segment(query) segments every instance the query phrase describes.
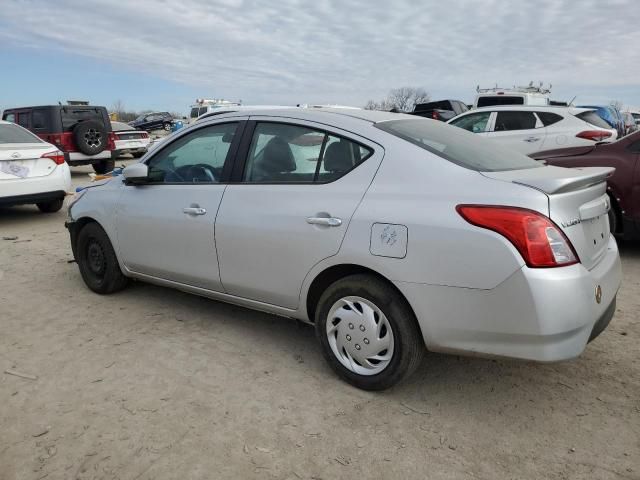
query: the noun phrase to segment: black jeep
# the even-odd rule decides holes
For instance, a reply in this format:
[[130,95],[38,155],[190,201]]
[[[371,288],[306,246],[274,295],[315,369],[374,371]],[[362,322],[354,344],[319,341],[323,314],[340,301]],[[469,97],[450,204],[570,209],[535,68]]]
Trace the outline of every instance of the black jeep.
[[107,110],[101,106],[77,105],[55,105],[51,106],[40,106],[5,109],[1,119],[15,123],[29,130],[47,142],[57,146],[64,154],[66,162],[71,166],[92,164],[96,173],[106,173],[113,170],[116,156],[115,147],[115,140]]

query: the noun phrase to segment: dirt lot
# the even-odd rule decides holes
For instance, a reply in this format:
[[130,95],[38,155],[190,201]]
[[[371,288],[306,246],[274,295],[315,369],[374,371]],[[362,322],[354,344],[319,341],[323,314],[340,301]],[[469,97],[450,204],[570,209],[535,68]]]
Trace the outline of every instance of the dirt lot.
[[[19,237],[0,241],[0,479],[195,479],[238,478],[319,479],[348,478],[514,479],[640,479],[640,245],[622,245],[624,282],[612,325],[575,361],[548,365],[463,358],[432,354],[412,380],[384,393],[366,393],[340,382],[324,363],[311,328],[280,318],[140,283],[116,295],[101,297],[85,288],[72,257],[64,223],[65,213],[42,215],[33,206],[0,210],[0,237]],[[90,168],[74,170],[74,184],[83,183]],[[7,369],[35,377],[31,379],[2,373]]]

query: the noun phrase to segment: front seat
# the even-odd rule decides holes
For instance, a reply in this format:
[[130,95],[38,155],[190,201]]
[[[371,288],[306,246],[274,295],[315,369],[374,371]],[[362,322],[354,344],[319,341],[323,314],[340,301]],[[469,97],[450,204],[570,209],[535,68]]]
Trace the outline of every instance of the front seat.
[[333,179],[338,178],[353,168],[353,164],[351,156],[350,146],[348,142],[338,141],[340,142],[333,143],[328,147],[324,155],[324,170],[330,172],[329,179]]
[[286,180],[285,175],[296,170],[297,166],[289,144],[282,138],[276,136],[270,140],[265,147],[260,161],[256,163],[251,174],[250,181],[281,181]]

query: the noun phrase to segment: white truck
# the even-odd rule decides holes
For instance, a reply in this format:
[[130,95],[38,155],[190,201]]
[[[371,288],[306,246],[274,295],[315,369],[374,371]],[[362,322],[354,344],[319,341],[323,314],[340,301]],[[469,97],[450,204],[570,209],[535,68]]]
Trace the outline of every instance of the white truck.
[[477,108],[493,106],[512,105],[541,106],[546,106],[550,105],[551,84],[548,89],[541,86],[536,87],[531,84],[525,87],[502,88],[498,87],[482,89],[478,86],[476,90],[477,94],[474,101],[473,108]]

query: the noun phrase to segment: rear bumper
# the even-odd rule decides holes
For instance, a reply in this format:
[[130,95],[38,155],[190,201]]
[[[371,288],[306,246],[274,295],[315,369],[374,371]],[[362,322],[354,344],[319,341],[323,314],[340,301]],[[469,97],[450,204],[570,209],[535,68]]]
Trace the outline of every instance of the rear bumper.
[[[604,258],[590,271],[579,264],[567,267],[548,269],[532,269],[525,266],[492,290],[471,289],[400,282],[394,282],[411,304],[420,324],[427,348],[433,351],[506,357],[545,362],[565,360],[579,356],[588,342],[604,330],[613,316],[616,296],[621,280],[620,260],[615,239],[611,237]],[[596,299],[596,290],[599,285],[601,293],[600,303]]]
[[86,165],[96,163],[100,161],[106,160],[117,159],[117,151],[106,150],[95,155],[86,155],[80,152],[64,152],[65,160],[67,163],[73,166],[82,165]]
[[66,192],[71,191],[71,180],[69,167],[67,164],[58,165],[50,174],[42,177],[20,178],[5,180],[0,181],[0,204],[5,205],[10,205],[29,204],[56,199],[64,196]]

